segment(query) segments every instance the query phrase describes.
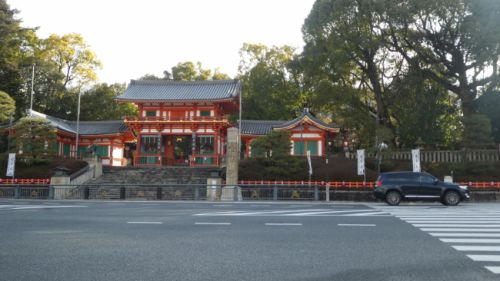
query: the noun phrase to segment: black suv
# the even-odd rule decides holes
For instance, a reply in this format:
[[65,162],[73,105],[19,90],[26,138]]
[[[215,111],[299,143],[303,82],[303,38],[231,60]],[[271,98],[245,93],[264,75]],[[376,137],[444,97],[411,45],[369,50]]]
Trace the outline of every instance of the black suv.
[[467,186],[463,186],[452,183],[440,181],[435,177],[427,173],[421,172],[390,172],[380,174],[376,182],[374,193],[375,197],[384,200],[390,205],[398,205],[403,199],[432,200],[438,200],[445,205],[456,205],[461,201],[470,197],[470,193]]

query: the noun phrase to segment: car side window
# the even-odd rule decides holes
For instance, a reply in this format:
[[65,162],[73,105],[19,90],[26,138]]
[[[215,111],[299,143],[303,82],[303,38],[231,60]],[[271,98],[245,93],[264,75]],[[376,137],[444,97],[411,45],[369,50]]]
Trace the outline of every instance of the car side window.
[[431,176],[427,175],[420,175],[420,182],[425,183],[433,183],[435,180],[435,178]]

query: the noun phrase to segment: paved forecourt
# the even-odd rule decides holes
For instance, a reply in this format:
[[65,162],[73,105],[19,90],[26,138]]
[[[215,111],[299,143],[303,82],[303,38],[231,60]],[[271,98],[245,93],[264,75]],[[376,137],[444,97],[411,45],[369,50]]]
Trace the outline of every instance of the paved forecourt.
[[[144,202],[106,201],[43,201],[5,200],[0,202],[0,270],[3,280],[381,280],[497,280],[498,276],[485,264],[475,261],[431,235],[398,218],[398,211],[403,214],[412,208],[419,214],[435,214],[434,205],[407,205],[391,208],[383,204],[267,202]],[[454,208],[436,209],[442,211],[482,212],[483,205],[464,205]]]

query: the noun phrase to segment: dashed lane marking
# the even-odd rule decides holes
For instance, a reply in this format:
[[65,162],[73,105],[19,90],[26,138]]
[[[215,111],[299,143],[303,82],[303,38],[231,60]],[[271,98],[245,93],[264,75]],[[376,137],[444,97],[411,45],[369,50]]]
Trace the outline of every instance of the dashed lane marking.
[[336,224],[339,226],[352,226],[367,227],[372,227],[377,225],[375,224]]
[[227,222],[195,222],[195,225],[220,225],[222,226],[231,225],[231,223]]
[[266,226],[301,226],[304,224],[300,223],[265,223]]

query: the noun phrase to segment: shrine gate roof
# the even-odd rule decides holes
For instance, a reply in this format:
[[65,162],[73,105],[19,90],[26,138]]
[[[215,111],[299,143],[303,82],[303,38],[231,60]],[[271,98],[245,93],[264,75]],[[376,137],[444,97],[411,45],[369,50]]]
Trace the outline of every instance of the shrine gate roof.
[[[79,128],[79,134],[83,136],[84,135],[102,135],[117,134],[122,133],[127,131],[128,129],[123,120],[114,120],[110,121],[80,121]],[[76,134],[77,128],[76,121],[70,121],[47,115],[36,111],[32,111],[32,115],[35,117],[43,118],[49,121],[53,127],[71,133]]]
[[200,81],[181,81],[159,80],[131,80],[125,92],[116,99],[119,101],[141,102],[156,101],[216,101],[229,100],[239,96],[241,89],[241,83],[237,80],[222,80]]
[[310,113],[308,109],[304,109],[299,117],[289,121],[260,120],[242,120],[241,133],[243,135],[265,135],[269,133],[273,130],[290,130],[304,123],[307,123],[311,125],[315,126],[325,131],[334,133],[338,133],[340,129],[338,125],[334,124],[328,124],[320,120]]

